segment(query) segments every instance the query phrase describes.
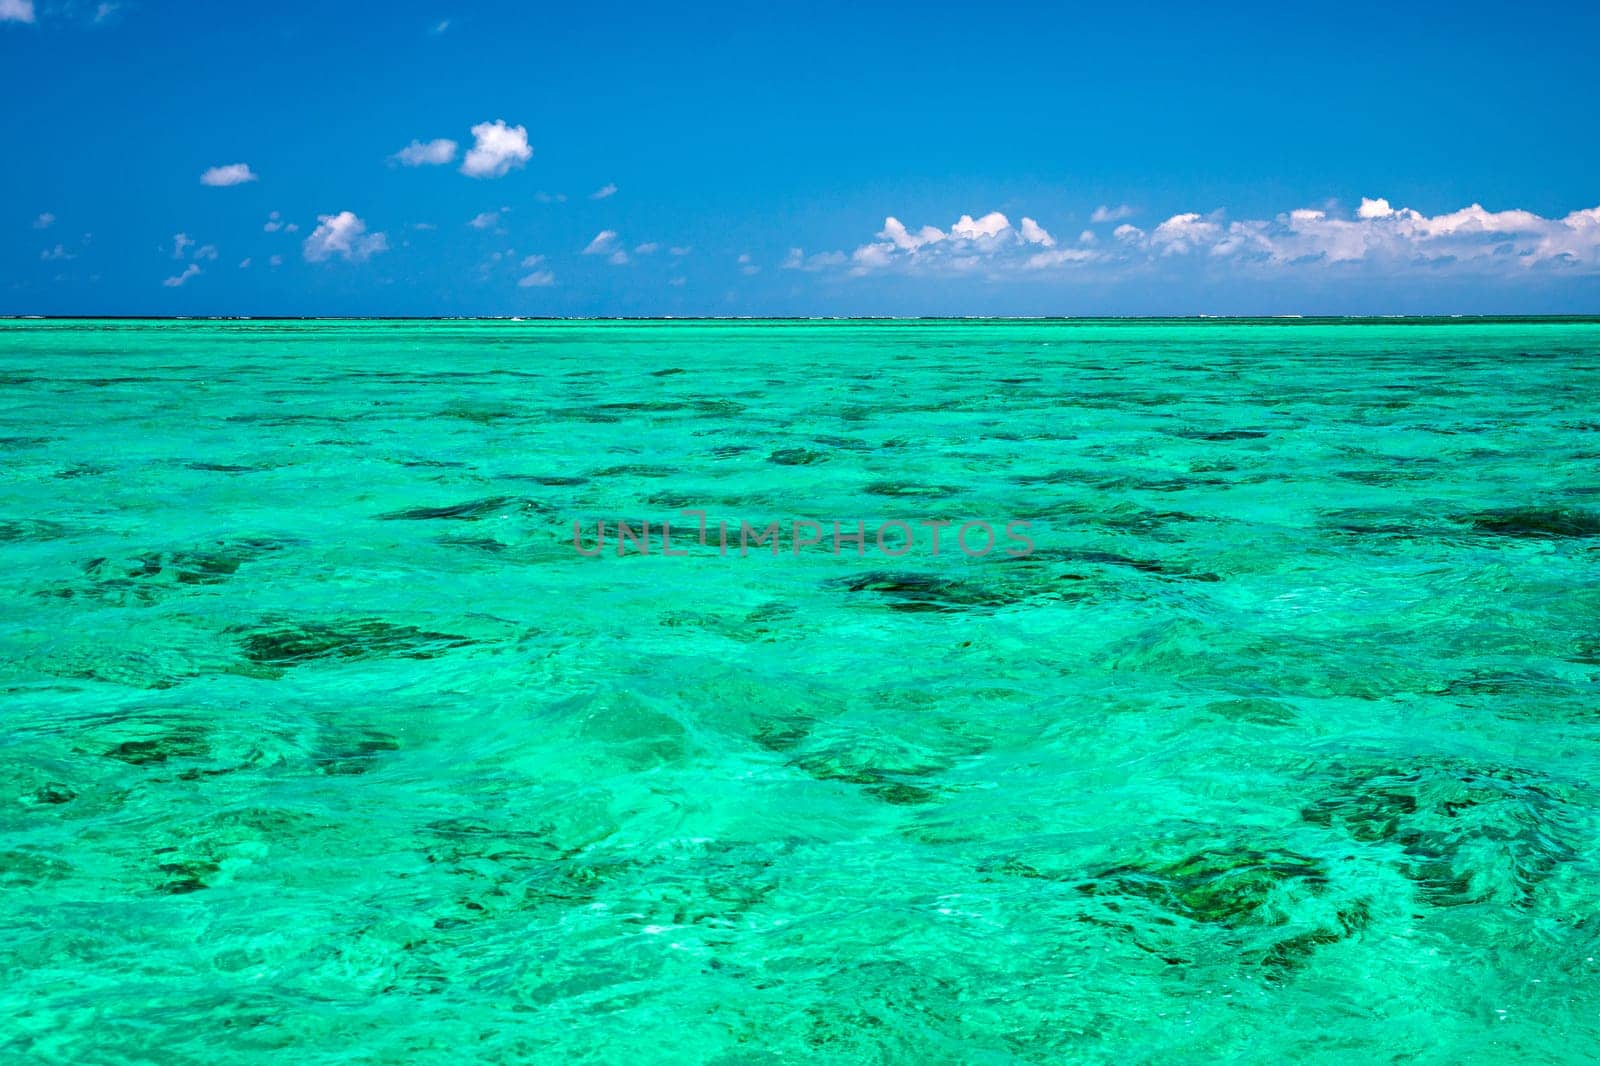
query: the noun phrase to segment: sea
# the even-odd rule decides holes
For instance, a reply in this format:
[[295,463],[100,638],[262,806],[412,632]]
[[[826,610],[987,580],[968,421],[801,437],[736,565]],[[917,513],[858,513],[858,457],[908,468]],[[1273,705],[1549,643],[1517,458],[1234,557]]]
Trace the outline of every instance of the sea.
[[0,324],[0,1059],[102,1064],[352,1063],[1592,1063],[1600,1018],[1600,319],[1189,320],[623,321],[12,320]]

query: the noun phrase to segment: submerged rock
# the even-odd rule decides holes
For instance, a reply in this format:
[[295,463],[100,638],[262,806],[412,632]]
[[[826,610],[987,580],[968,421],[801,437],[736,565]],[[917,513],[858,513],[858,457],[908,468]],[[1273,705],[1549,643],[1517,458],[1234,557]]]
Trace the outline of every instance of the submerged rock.
[[896,498],[925,498],[944,499],[958,495],[964,491],[961,487],[937,484],[925,484],[890,481],[874,481],[865,486],[865,490],[868,494]]
[[1537,774],[1513,768],[1476,764],[1464,759],[1417,759],[1387,765],[1375,764],[1342,769],[1328,785],[1324,795],[1301,810],[1306,822],[1338,828],[1362,843],[1393,845],[1401,850],[1403,872],[1416,883],[1425,899],[1440,905],[1493,901],[1527,904],[1536,888],[1563,864],[1580,858],[1585,841],[1568,800],[1568,789]]
[[874,571],[847,578],[835,579],[827,584],[854,593],[871,593],[883,598],[891,610],[906,612],[947,612],[1000,607],[1017,602],[1022,598],[975,582],[912,571]]
[[68,531],[66,527],[58,523],[39,519],[2,519],[0,523],[0,543],[10,543],[53,540],[65,536]]
[[473,521],[510,514],[543,513],[544,507],[537,502],[523,497],[511,496],[494,496],[445,506],[408,508],[378,515],[378,519],[384,521],[423,521],[440,520]]
[[[1288,850],[1243,846],[1205,848],[1175,862],[1129,865],[1111,868],[1078,886],[1085,895],[1142,899],[1170,916],[1223,932],[1225,946],[1241,960],[1273,971],[1294,969],[1304,964],[1316,948],[1358,935],[1371,923],[1369,902],[1334,883],[1323,862]],[[1145,949],[1165,955],[1171,964],[1186,961],[1183,954],[1204,950],[1204,943],[1164,936],[1159,920],[1154,927],[1128,928],[1154,942]]]
[[810,465],[828,460],[828,454],[820,451],[796,447],[777,450],[769,454],[768,461],[775,464],[791,466]]
[[197,586],[218,585],[233,577],[240,568],[265,556],[302,543],[294,538],[261,536],[222,540],[205,547],[163,551],[150,551],[123,558],[97,557],[82,564],[82,579],[74,583],[43,590],[38,595],[60,599],[86,599],[124,606],[152,604],[181,585]]
[[1509,537],[1543,539],[1600,537],[1600,513],[1554,507],[1525,507],[1488,510],[1465,516],[1473,528],[1480,532]]
[[451,650],[476,643],[471,638],[373,619],[348,619],[330,622],[264,624],[256,627],[233,627],[226,631],[237,636],[241,651],[250,662],[266,666],[289,667],[327,660],[348,661],[388,658],[429,659],[438,657]]
[[1176,436],[1186,439],[1210,442],[1229,442],[1233,441],[1262,439],[1269,436],[1268,432],[1251,430],[1239,430],[1207,431],[1192,430],[1177,432]]

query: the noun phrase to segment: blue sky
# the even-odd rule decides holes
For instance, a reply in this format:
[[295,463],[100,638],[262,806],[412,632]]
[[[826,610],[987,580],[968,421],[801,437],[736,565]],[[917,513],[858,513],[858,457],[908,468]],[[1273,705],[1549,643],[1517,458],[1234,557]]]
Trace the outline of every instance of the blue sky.
[[1073,4],[539,5],[504,2],[298,3],[0,0],[0,314],[1015,314],[1600,312],[1599,6],[1589,3],[1343,4],[1288,14],[1277,5]]

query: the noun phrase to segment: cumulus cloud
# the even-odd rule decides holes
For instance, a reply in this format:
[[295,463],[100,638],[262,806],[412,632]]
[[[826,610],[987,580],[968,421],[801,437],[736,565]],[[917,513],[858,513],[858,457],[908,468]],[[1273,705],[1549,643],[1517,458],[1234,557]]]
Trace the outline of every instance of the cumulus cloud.
[[1040,245],[1047,248],[1054,246],[1056,242],[1052,236],[1032,218],[1022,217],[1019,235],[1025,243]]
[[512,169],[523,167],[532,155],[525,126],[510,127],[502,120],[477,124],[471,128],[476,142],[466,154],[460,169],[461,173],[474,178],[495,178],[503,176]]
[[49,228],[56,220],[56,216],[49,212],[45,212],[38,215],[33,224],[34,229],[41,230]]
[[1158,225],[1148,239],[1164,255],[1186,253],[1216,239],[1221,232],[1220,224],[1203,218],[1197,213],[1190,212],[1173,216]]
[[440,138],[425,142],[415,140],[389,158],[391,162],[410,167],[446,165],[454,161],[458,147],[457,141],[445,138]]
[[1373,199],[1362,197],[1357,213],[1358,218],[1363,219],[1383,218],[1392,216],[1394,212],[1388,200],[1383,198]]
[[808,255],[800,248],[790,248],[787,256],[781,265],[782,269],[816,272],[845,264],[849,260],[845,253],[837,251],[816,253]]
[[591,194],[589,198],[593,200],[600,200],[608,198],[612,196],[618,191],[618,187],[613,183],[608,183]]
[[258,181],[258,177],[246,163],[235,163],[226,165],[211,167],[202,173],[200,180],[203,185],[215,187],[225,187]]
[[68,252],[63,244],[58,243],[53,248],[44,250],[40,257],[42,261],[54,261],[69,260],[77,257],[72,253]]
[[194,277],[202,273],[201,267],[191,262],[180,274],[163,280],[164,287],[174,288],[181,287]]
[[901,264],[914,271],[926,269],[968,270],[977,267],[1006,248],[1054,245],[1054,238],[1032,219],[1024,219],[1021,230],[1015,229],[1005,214],[995,211],[977,218],[965,213],[945,230],[932,225],[923,225],[914,230],[893,216],[887,216],[874,241],[860,246],[847,256],[837,252],[816,253],[797,262],[792,252],[784,265],[792,269],[816,270],[848,263],[850,273],[859,275],[891,268]]
[[519,279],[517,283],[520,288],[547,287],[555,284],[555,276],[551,271],[544,270],[533,272]]
[[886,240],[903,250],[914,251],[926,244],[932,244],[945,240],[947,235],[939,229],[930,225],[925,225],[913,235],[896,217],[890,216],[885,219],[884,228],[876,235],[882,240]]
[[1104,223],[1120,221],[1133,216],[1135,212],[1133,208],[1124,204],[1115,206],[1101,205],[1092,212],[1090,220],[1094,223]]
[[271,211],[267,222],[263,226],[264,232],[271,233],[281,230],[287,233],[297,232],[299,228],[298,224],[290,222],[286,223],[282,219],[280,212]]
[[24,23],[32,23],[36,20],[33,0],[0,0],[0,22],[13,21]]
[[599,232],[584,249],[582,254],[587,255],[609,254],[612,250],[618,237],[617,231],[607,229]]
[[319,226],[304,240],[303,253],[306,261],[319,262],[337,256],[351,262],[360,262],[388,250],[387,236],[382,232],[368,233],[365,222],[352,212],[347,210],[333,215],[319,215]]
[[501,219],[501,211],[490,211],[480,213],[467,223],[473,229],[486,230],[497,226]]
[[[1354,211],[1300,207],[1266,219],[1230,219],[1225,212],[1179,212],[1147,230],[1124,222],[1113,230],[1111,242],[1101,243],[1092,231],[1084,231],[1073,246],[1063,248],[1039,223],[1025,216],[1015,228],[1004,214],[964,215],[945,229],[927,224],[914,229],[890,215],[874,238],[849,252],[791,253],[782,266],[798,270],[842,269],[857,275],[889,270],[911,273],[1024,272],[1067,268],[1122,273],[1146,268],[1179,269],[1184,262],[1237,271],[1328,269],[1389,275],[1418,270],[1511,274],[1538,269],[1600,273],[1600,206],[1549,219],[1525,210],[1491,211],[1478,204],[1432,216],[1376,198],[1362,198]],[[1119,217],[1113,209],[1103,208],[1096,218]]]
[[963,215],[951,228],[951,236],[969,240],[978,240],[998,237],[1011,229],[1010,222],[1004,214],[997,211],[990,213],[975,221],[970,215]]
[[173,242],[173,258],[180,259],[184,257],[186,249],[196,243],[193,239],[189,238],[186,233],[179,233],[174,235]]
[[655,242],[646,242],[638,245],[634,248],[634,253],[638,255],[647,255],[656,252],[659,248],[659,244]]

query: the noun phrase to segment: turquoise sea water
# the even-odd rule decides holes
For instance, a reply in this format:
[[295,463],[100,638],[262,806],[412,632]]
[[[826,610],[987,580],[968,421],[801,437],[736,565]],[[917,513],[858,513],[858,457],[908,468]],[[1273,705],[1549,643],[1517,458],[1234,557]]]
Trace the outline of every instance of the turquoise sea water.
[[[1591,1062],[1600,1019],[1600,325],[1593,322],[1309,322],[535,323],[528,322],[0,322],[0,974],[0,1058],[83,1063],[835,1062],[840,1063]],[[724,553],[681,518],[664,557],[657,523],[688,507],[730,523],[827,523],[822,546]],[[1032,555],[932,553],[924,522],[1031,522]],[[652,554],[580,556],[571,525],[651,521]],[[869,532],[894,519],[914,526],[913,551],[886,558]],[[831,522],[868,527],[868,554],[831,552]]]

